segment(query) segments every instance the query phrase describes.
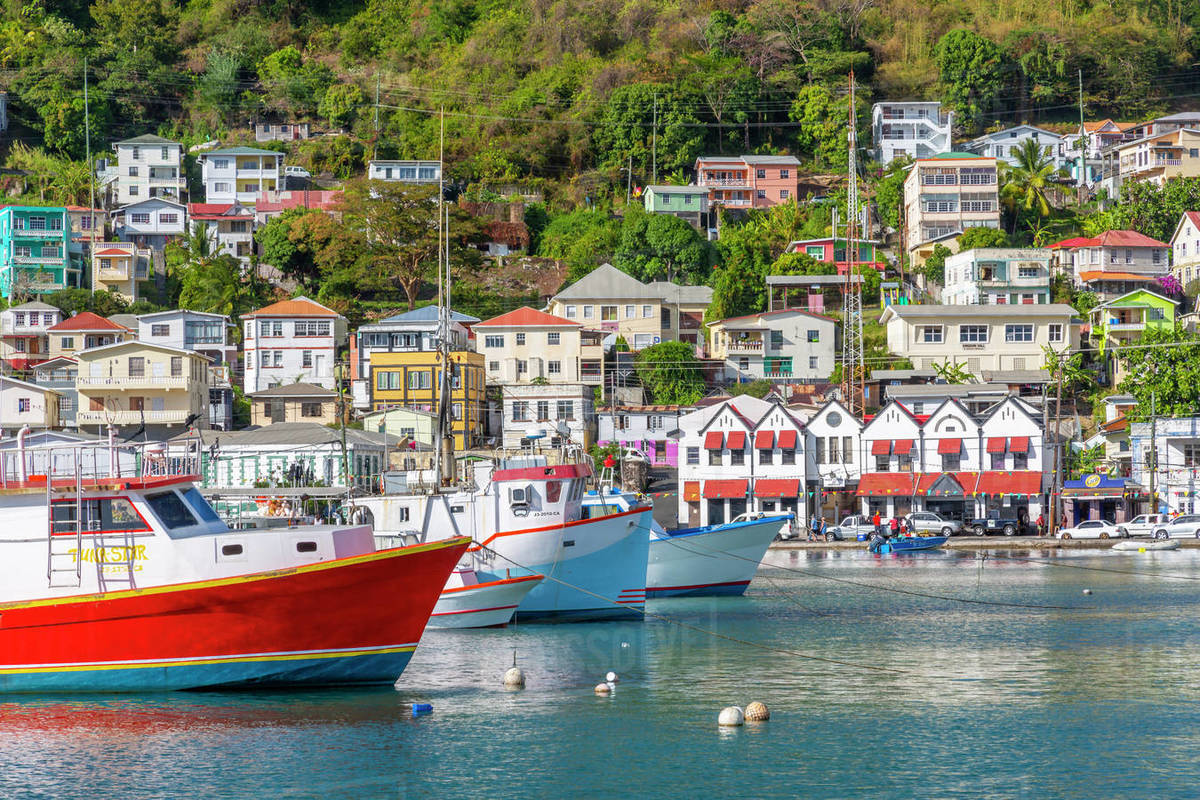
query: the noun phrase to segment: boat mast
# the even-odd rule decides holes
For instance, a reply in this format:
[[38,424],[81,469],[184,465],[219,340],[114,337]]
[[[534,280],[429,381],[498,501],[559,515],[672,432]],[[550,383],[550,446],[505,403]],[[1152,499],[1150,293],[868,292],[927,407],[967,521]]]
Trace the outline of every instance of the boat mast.
[[450,274],[449,209],[445,202],[444,191],[444,108],[440,120],[439,155],[438,240],[438,362],[441,366],[438,385],[437,435],[435,459],[435,473],[438,486],[451,484],[455,481],[454,444],[449,398],[452,366],[450,358]]

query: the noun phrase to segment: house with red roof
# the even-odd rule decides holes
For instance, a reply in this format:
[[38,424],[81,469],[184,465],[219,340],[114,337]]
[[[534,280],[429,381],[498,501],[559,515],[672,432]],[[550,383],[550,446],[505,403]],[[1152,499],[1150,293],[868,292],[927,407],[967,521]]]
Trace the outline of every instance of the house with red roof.
[[1182,214],[1170,239],[1170,245],[1172,253],[1171,264],[1171,273],[1184,288],[1193,281],[1200,280],[1200,211],[1187,211]]
[[836,354],[840,347],[838,322],[833,318],[802,309],[787,309],[738,317],[707,323],[712,357],[725,361],[725,378],[736,383],[762,379],[784,382],[796,380],[812,382],[827,379],[833,372]]
[[488,382],[505,385],[526,384],[536,380],[551,383],[583,383],[599,385],[602,379],[603,339],[607,334],[598,330],[585,330],[583,323],[527,307],[523,307],[473,325],[476,349],[484,358]]
[[48,330],[63,319],[61,309],[42,302],[34,301],[7,308],[0,312],[0,358],[10,371],[25,374],[34,367],[48,359],[49,343]]
[[263,225],[271,219],[280,215],[285,211],[295,209],[320,210],[340,218],[345,193],[340,190],[284,190],[271,192],[260,192],[254,205],[256,227]]
[[71,356],[80,351],[124,341],[135,337],[134,332],[127,328],[94,313],[85,311],[77,313],[46,329],[49,340],[49,355],[51,359],[66,356]]
[[333,390],[337,385],[335,366],[338,350],[347,342],[347,320],[335,311],[305,296],[277,302],[242,316],[244,357],[244,389],[247,394],[262,391],[282,384],[302,381]]
[[254,245],[253,234],[255,223],[255,212],[254,208],[235,203],[191,203],[188,207],[188,216],[193,229],[198,228],[206,234],[214,251],[235,257],[244,264],[248,264]]
[[96,247],[91,256],[92,285],[95,290],[108,290],[121,295],[130,304],[138,300],[137,285],[139,280],[145,280],[149,278],[152,266],[152,251],[147,248],[142,248],[131,242],[97,242]]
[[[1142,288],[1153,288],[1159,278],[1169,273],[1169,245],[1133,230],[1111,230],[1094,237],[1077,237],[1052,244],[1048,248],[1062,252],[1059,264],[1073,276],[1077,285],[1097,294],[1103,302]],[[1070,255],[1069,268],[1066,254]]]

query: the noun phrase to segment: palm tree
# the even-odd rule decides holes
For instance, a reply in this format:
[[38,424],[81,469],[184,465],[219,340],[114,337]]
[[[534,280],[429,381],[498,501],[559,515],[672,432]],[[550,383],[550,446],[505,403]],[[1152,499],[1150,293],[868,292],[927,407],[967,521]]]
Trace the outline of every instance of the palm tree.
[[1014,153],[1017,163],[1004,171],[1005,183],[1001,191],[1002,198],[1012,214],[1012,228],[1009,233],[1015,232],[1017,218],[1021,209],[1035,212],[1039,218],[1049,216],[1051,208],[1046,194],[1057,172],[1052,162],[1041,146],[1034,139],[1025,139]]

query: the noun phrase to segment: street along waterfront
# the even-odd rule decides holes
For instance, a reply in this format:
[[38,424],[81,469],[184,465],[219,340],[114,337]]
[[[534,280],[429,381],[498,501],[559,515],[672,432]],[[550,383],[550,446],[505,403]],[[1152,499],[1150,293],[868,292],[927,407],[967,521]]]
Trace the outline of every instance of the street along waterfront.
[[[877,558],[859,551],[772,551],[744,598],[679,599],[652,603],[645,622],[515,626],[501,630],[427,632],[398,690],[316,693],[190,694],[95,698],[14,698],[0,704],[0,796],[418,797],[585,796],[928,797],[1190,797],[1200,782],[1200,689],[1193,680],[1200,642],[1200,554],[1190,550],[1152,554],[1073,551],[1028,554],[1018,561],[953,551]],[[771,722],[722,732],[715,725],[720,708],[754,700],[771,706]],[[515,649],[528,681],[525,691],[508,694],[499,683]],[[599,699],[591,690],[610,668],[622,677],[613,696]],[[433,714],[414,719],[405,703],[432,702]]]

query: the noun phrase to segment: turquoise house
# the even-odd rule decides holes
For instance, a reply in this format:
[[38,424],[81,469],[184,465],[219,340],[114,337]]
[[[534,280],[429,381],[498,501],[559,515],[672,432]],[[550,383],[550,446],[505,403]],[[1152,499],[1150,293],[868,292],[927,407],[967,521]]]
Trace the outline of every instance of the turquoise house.
[[645,211],[652,213],[670,214],[683,218],[695,227],[703,227],[706,215],[709,211],[708,191],[705,187],[691,186],[678,186],[653,185],[643,188],[642,195]]
[[62,207],[8,206],[0,209],[0,295],[7,299],[13,296],[14,288],[21,294],[41,294],[81,286],[81,274],[80,261],[72,258],[70,247],[71,224],[67,209]]

